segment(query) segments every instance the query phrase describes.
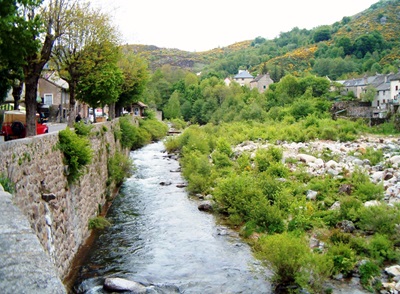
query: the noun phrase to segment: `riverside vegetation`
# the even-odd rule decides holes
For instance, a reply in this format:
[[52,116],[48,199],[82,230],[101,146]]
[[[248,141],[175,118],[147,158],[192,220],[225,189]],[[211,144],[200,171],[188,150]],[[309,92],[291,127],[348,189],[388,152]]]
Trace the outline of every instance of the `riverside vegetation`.
[[[330,292],[325,282],[329,278],[343,278],[357,276],[364,288],[372,292],[382,288],[381,268],[388,264],[396,263],[400,257],[398,248],[400,237],[398,226],[400,222],[400,206],[383,202],[384,192],[383,184],[372,183],[370,177],[360,169],[350,171],[343,168],[337,177],[325,172],[319,175],[308,174],[305,163],[300,163],[296,169],[290,168],[296,159],[283,157],[282,142],[303,142],[323,140],[331,140],[332,144],[336,142],[351,142],[368,133],[381,134],[390,132],[398,134],[392,121],[371,129],[365,121],[332,120],[328,111],[315,110],[297,120],[293,115],[294,104],[279,108],[280,119],[270,119],[264,122],[244,121],[215,125],[210,123],[203,126],[191,125],[181,135],[167,140],[166,147],[169,152],[179,152],[183,175],[188,181],[188,190],[193,194],[211,195],[214,210],[226,218],[229,224],[239,230],[242,236],[253,246],[256,255],[273,270],[273,284],[293,292],[305,289],[313,293]],[[363,160],[368,159],[371,165],[384,164],[383,150],[370,147],[361,151],[359,155]],[[248,141],[268,143],[268,147],[257,149],[253,152],[247,151],[237,152],[236,146]],[[338,159],[336,154],[326,147],[320,155],[325,161]],[[381,201],[381,205],[365,207],[364,203],[373,200]],[[312,199],[307,196],[308,191],[317,191],[317,196]],[[352,230],[344,229],[343,223],[355,226]],[[351,187],[351,191],[341,191],[341,187]],[[340,203],[339,209],[333,209],[332,204]],[[315,239],[320,246],[309,246]],[[395,154],[400,152],[398,144]],[[316,98],[312,103],[318,103]]]
[[[154,114],[150,111],[146,111],[146,119],[140,119],[138,125],[134,125],[131,118],[127,116],[119,118],[119,122],[114,129],[114,136],[115,140],[119,140],[122,148],[122,151],[117,151],[108,159],[107,166],[108,175],[107,186],[110,187],[112,183],[119,187],[123,183],[124,179],[132,174],[133,162],[129,159],[129,154],[123,151],[124,150],[133,150],[141,147],[151,142],[162,139],[166,134],[168,129],[167,125],[155,119]],[[66,166],[68,166],[67,177],[69,185],[76,183],[85,172],[85,166],[91,162],[93,156],[89,138],[92,136],[102,136],[107,129],[104,125],[99,132],[92,132],[92,126],[80,122],[75,124],[73,130],[68,128],[59,132],[59,142],[57,146],[63,153]],[[108,221],[100,215],[101,211],[101,207],[99,207],[99,216],[89,219],[89,229],[102,229],[110,225]],[[0,183],[8,183],[0,177]]]

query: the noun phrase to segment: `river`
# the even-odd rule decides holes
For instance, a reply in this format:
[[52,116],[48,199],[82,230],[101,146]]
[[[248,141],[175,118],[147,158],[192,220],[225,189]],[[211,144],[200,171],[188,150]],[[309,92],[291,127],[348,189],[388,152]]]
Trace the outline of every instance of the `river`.
[[151,144],[130,153],[136,169],[134,175],[126,180],[109,210],[107,218],[112,224],[97,239],[85,263],[82,267],[74,288],[74,293],[109,293],[101,288],[106,277],[115,277],[129,279],[143,284],[147,286],[154,285],[151,293],[271,293],[271,286],[267,279],[269,272],[254,258],[248,245],[242,242],[236,233],[219,224],[217,218],[212,215],[198,210],[198,202],[190,198],[184,188],[179,188],[175,185],[185,182],[180,173],[175,171],[179,169],[179,163],[166,155],[162,141]]

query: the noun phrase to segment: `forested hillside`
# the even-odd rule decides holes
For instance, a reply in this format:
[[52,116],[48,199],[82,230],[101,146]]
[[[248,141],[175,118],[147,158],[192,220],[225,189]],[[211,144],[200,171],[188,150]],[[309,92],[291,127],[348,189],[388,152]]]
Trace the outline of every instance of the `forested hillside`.
[[366,73],[385,73],[397,71],[400,64],[399,37],[400,25],[400,0],[383,0],[354,16],[345,16],[333,24],[322,25],[311,30],[303,29],[296,27],[288,32],[283,32],[276,38],[272,40],[267,40],[260,36],[253,40],[248,40],[222,48],[218,48],[204,52],[188,52],[172,49],[158,48],[154,46],[130,45],[130,49],[142,54],[149,60],[152,70],[166,64],[188,69],[194,72],[212,73],[221,77],[231,76],[237,73],[238,69],[247,69],[254,75],[268,70],[275,82],[288,73],[300,76],[309,71],[319,76],[327,76],[332,79],[345,78],[362,75]]

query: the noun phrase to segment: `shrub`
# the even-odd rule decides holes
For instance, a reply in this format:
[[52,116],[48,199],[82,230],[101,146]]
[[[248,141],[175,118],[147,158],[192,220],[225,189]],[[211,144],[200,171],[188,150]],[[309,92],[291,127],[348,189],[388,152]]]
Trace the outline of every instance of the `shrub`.
[[114,182],[118,185],[122,183],[125,178],[130,176],[132,173],[132,160],[127,156],[126,156],[119,152],[116,152],[113,157],[109,158],[107,165],[108,173],[108,182]]
[[14,185],[10,179],[3,174],[1,174],[0,177],[0,184],[4,189],[4,191],[9,192],[7,193],[13,194],[15,190]]
[[203,154],[198,151],[194,151],[194,152],[186,154],[181,160],[182,169],[182,173],[184,177],[188,180],[188,190],[193,193],[200,193],[205,192],[212,183],[210,176],[212,168],[207,155]]
[[211,155],[215,167],[219,168],[228,167],[232,165],[232,163],[229,158],[228,155],[217,150],[215,150]]
[[379,234],[375,234],[370,241],[368,247],[370,255],[373,258],[380,264],[381,264],[386,261],[395,261],[399,257],[398,253],[395,252],[393,248],[393,242],[389,240],[387,236]]
[[383,152],[381,149],[375,150],[374,148],[368,147],[367,147],[365,151],[366,152],[361,155],[361,159],[367,159],[372,163],[370,164],[375,165],[383,161]]
[[263,231],[268,231],[268,233],[282,233],[285,229],[285,224],[283,218],[282,213],[278,207],[270,204],[268,200],[263,197],[260,199],[252,199],[251,208],[249,212],[249,219],[255,224]]
[[137,139],[138,134],[137,127],[133,125],[129,117],[121,117],[119,120],[120,125],[121,135],[120,139],[121,145],[124,148],[132,149]]
[[372,292],[374,292],[372,288],[371,282],[372,278],[379,275],[380,274],[380,270],[378,266],[374,263],[370,261],[367,261],[360,265],[359,269],[361,284],[368,290]]
[[96,216],[98,217],[91,218],[90,217],[88,226],[90,230],[95,229],[104,229],[110,226],[111,224],[108,220],[101,216]]
[[81,121],[74,124],[75,133],[80,136],[87,137],[88,137],[93,127],[94,126],[86,124],[82,121]]
[[85,137],[81,137],[79,136],[68,128],[59,132],[59,141],[57,147],[64,153],[65,163],[68,167],[68,173],[67,178],[69,183],[72,183],[79,179],[84,172],[83,167],[90,163],[92,159],[92,151],[89,140]]
[[329,248],[328,253],[332,260],[334,265],[333,268],[333,274],[336,274],[341,273],[345,275],[348,275],[353,270],[356,263],[356,257],[354,252],[348,244],[338,243],[340,244],[336,244]]
[[154,119],[144,119],[139,121],[139,126],[150,134],[151,140],[156,141],[160,140],[161,139],[166,136],[168,130],[168,126],[164,123]]
[[289,168],[280,162],[272,162],[268,168],[266,172],[266,173],[275,178],[287,178],[289,174]]
[[260,237],[255,245],[256,256],[264,262],[273,272],[272,281],[278,285],[298,285],[299,283],[303,284],[304,276],[307,272],[306,266],[310,256],[310,252],[305,238],[296,236],[286,232],[284,233],[264,236]]
[[216,186],[214,192],[215,199],[220,206],[223,212],[226,212],[230,214],[238,214],[245,220],[247,219],[252,209],[254,209],[253,204],[254,204],[253,199],[261,199],[263,196],[262,191],[258,188],[257,184],[256,179],[247,173],[244,173],[240,175],[231,175],[219,181]]
[[257,168],[259,172],[262,172],[267,170],[271,163],[276,163],[281,161],[283,157],[283,151],[279,148],[272,146],[271,146],[266,149],[258,149],[255,156],[254,160],[256,164]]
[[363,207],[359,212],[359,219],[358,226],[363,230],[367,231],[371,233],[378,233],[395,237],[399,235],[396,229],[396,224],[400,223],[400,213],[397,207],[391,207],[383,203],[377,206]]
[[353,197],[349,196],[345,196],[341,198],[340,205],[340,216],[342,220],[346,220],[357,221],[359,218],[360,211],[363,206],[361,201]]

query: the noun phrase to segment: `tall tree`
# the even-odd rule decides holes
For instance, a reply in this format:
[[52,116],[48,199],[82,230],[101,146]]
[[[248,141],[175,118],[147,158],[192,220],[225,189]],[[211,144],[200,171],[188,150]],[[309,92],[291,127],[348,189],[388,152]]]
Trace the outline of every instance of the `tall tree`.
[[[41,20],[38,16],[28,15],[31,10],[37,8],[43,0],[2,0],[0,6],[0,103],[5,98],[8,91],[15,84],[20,84],[23,79],[23,73],[22,68],[27,56],[36,52],[40,43],[36,38],[40,33]],[[15,105],[18,107],[18,100]]]
[[27,20],[33,19],[39,15],[43,22],[43,34],[37,36],[33,36],[33,40],[40,41],[40,45],[37,51],[27,56],[23,67],[25,86],[25,99],[27,119],[27,136],[36,135],[36,126],[37,96],[37,90],[39,78],[45,64],[49,61],[55,40],[61,36],[68,22],[68,13],[72,10],[76,0],[47,0],[40,8],[32,7],[29,12],[25,16]]
[[83,57],[78,69],[82,75],[77,86],[77,99],[86,103],[93,108],[100,107],[114,103],[117,101],[121,92],[121,86],[123,82],[123,76],[121,71],[117,64],[120,52],[118,46],[108,41],[101,43],[91,44],[84,49]]
[[123,52],[119,61],[118,60],[118,65],[121,70],[123,75],[124,81],[122,85],[122,91],[118,100],[116,104],[116,112],[120,115],[122,108],[128,106],[128,105],[138,101],[140,96],[144,91],[149,78],[148,64],[145,60],[132,52]]
[[65,29],[63,34],[56,42],[53,54],[53,59],[57,66],[60,77],[67,81],[69,85],[70,97],[68,126],[73,126],[75,115],[76,92],[79,81],[82,77],[87,75],[87,69],[84,65],[95,61],[93,59],[94,55],[88,54],[89,48],[100,48],[97,44],[104,44],[108,43],[115,44],[119,43],[118,33],[112,25],[108,15],[101,12],[100,10],[92,8],[89,3],[77,3],[74,9],[69,15],[69,24]]

